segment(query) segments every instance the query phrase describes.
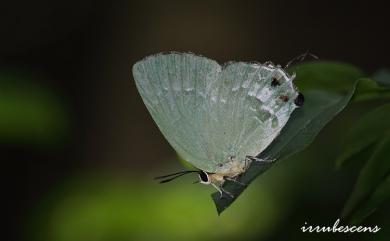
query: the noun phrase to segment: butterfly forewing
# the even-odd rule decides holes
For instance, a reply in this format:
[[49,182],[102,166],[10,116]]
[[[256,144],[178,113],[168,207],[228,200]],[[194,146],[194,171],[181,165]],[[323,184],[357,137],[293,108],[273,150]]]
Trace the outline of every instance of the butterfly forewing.
[[160,54],[148,57],[134,65],[133,72],[137,87],[142,97],[145,104],[159,128],[168,141],[178,153],[183,158],[198,168],[211,171],[214,165],[209,161],[211,149],[208,145],[208,141],[204,136],[204,128],[203,124],[208,116],[207,101],[207,87],[216,81],[221,68],[215,61],[206,58],[188,54],[170,53],[172,54]]

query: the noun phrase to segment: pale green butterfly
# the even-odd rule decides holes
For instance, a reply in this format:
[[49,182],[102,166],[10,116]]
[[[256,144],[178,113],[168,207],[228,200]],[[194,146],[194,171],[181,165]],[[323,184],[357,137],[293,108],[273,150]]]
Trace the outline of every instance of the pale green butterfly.
[[287,122],[294,109],[303,104],[303,95],[298,92],[292,82],[294,77],[286,73],[284,69],[271,63],[262,64],[239,62],[229,62],[222,66],[215,61],[207,58],[189,53],[172,53],[161,53],[147,57],[133,65],[133,73],[137,88],[147,108],[164,136],[181,157],[199,170],[193,171],[186,171],[159,177],[168,179],[161,181],[166,182],[190,172],[199,172],[200,183],[213,185],[221,194],[228,193],[221,188],[225,180],[235,181],[238,176],[246,171],[252,161],[273,161],[256,158],[278,135]]

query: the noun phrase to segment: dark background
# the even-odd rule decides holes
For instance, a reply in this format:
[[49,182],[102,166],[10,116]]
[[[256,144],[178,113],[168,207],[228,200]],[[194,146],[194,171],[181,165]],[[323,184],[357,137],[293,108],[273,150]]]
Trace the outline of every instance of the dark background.
[[[153,188],[160,189],[148,177],[181,168],[174,160],[175,153],[159,132],[138,95],[131,74],[131,66],[144,56],[163,51],[189,51],[215,59],[221,63],[231,60],[239,60],[264,62],[268,60],[284,65],[292,58],[308,50],[325,60],[335,60],[351,63],[370,73],[380,68],[389,67],[389,8],[383,3],[375,1],[214,1],[71,1],[15,1],[2,3],[0,19],[0,76],[12,92],[14,96],[7,111],[0,111],[0,130],[1,158],[3,165],[5,213],[3,220],[9,225],[4,240],[67,240],[50,233],[46,239],[39,237],[51,227],[44,225],[46,215],[62,196],[68,179],[84,180],[86,176],[115,176],[123,176],[125,180],[141,177]],[[351,185],[350,181],[333,184],[343,186],[335,192],[329,190],[330,181],[342,174],[326,174],[326,178],[317,182],[323,185],[308,187],[316,192],[308,198],[298,199],[307,202],[297,205],[269,231],[264,239],[275,240],[314,238],[298,232],[302,222],[311,217],[320,224],[333,224]],[[31,124],[28,113],[34,108],[34,96],[40,100],[35,103],[49,102],[42,118],[45,123]],[[324,201],[317,195],[327,191],[338,197],[334,203]],[[320,143],[331,143],[327,135],[323,133],[312,152],[325,147]],[[24,96],[30,96],[22,107],[12,102]],[[380,223],[384,220],[385,212],[373,217],[374,223]],[[296,161],[294,167],[298,175],[302,164]],[[111,239],[86,238],[83,240],[115,240]],[[360,113],[357,105],[351,113]],[[128,240],[137,239],[129,233]],[[199,237],[204,237],[215,238],[201,233]],[[329,173],[331,160],[326,165]],[[317,237],[331,238],[330,234]],[[154,232],[150,226],[145,232]],[[4,87],[0,94],[8,90]],[[330,158],[331,154],[320,158]],[[212,202],[206,198],[202,202]],[[192,186],[186,186],[191,192]],[[278,187],[283,193],[283,186]]]

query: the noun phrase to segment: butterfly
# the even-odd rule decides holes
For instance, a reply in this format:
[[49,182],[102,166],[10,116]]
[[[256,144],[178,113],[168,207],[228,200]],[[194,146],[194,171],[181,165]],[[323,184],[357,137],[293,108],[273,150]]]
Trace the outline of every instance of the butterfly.
[[225,193],[231,196],[229,192],[225,191],[222,187],[226,180],[237,182],[244,185],[236,180],[239,175],[245,172],[253,161],[264,162],[273,161],[260,159],[255,157],[260,153],[276,138],[289,119],[292,112],[303,104],[304,98],[293,84],[294,76],[290,76],[284,69],[269,62],[264,64],[243,62],[229,62],[221,66],[215,61],[208,58],[190,53],[169,52],[149,56],[135,63],[132,70],[137,88],[147,108],[163,135],[179,155],[197,169],[175,173],[159,177],[165,183],[185,174],[196,172],[199,176],[199,182],[203,184],[210,184],[220,192],[221,196]]

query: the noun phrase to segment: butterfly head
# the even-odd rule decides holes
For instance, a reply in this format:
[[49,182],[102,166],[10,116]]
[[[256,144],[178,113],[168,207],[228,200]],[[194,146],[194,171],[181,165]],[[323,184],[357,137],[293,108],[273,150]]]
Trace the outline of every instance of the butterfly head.
[[208,173],[202,170],[200,170],[198,174],[199,178],[199,182],[203,184],[207,184],[206,185],[210,184],[210,179]]

